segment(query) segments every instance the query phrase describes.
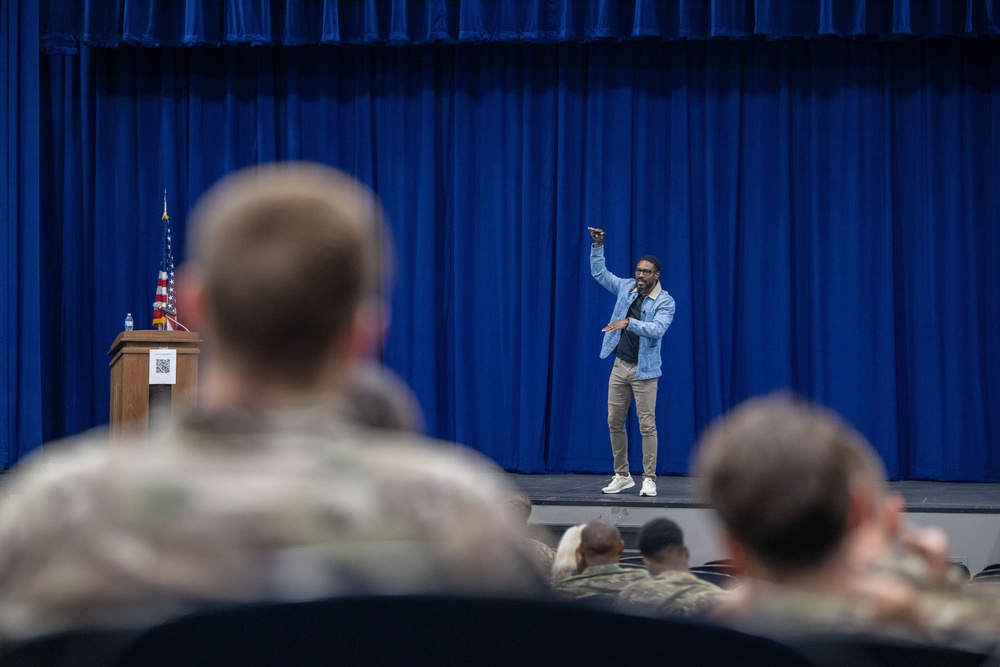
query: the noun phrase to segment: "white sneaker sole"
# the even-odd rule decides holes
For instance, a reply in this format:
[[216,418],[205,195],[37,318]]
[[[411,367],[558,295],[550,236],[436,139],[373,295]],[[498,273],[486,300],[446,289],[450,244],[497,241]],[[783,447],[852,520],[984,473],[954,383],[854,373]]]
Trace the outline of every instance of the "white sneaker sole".
[[641,490],[639,495],[641,496],[654,497],[658,494],[655,488],[651,491]]
[[609,494],[615,494],[627,489],[635,487],[634,479],[625,485],[618,488],[613,488],[609,486],[602,489],[602,493]]

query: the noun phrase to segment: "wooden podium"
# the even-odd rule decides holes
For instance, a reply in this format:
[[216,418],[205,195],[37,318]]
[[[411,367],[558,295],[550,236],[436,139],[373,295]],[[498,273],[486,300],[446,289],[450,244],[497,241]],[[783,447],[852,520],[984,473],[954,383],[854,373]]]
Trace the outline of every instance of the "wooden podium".
[[[111,383],[109,430],[111,441],[143,435],[148,431],[150,406],[153,401],[169,401],[171,410],[193,406],[197,403],[199,345],[201,341],[198,333],[183,331],[138,330],[121,332],[115,339],[108,353],[112,358],[110,363]],[[149,385],[149,354],[151,349],[176,349],[176,385]]]

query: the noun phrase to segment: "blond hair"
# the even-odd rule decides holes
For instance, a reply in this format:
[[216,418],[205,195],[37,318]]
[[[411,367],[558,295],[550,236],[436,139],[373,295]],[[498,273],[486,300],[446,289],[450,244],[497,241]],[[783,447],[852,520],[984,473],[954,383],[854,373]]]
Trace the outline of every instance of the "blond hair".
[[578,524],[566,529],[560,539],[550,573],[550,581],[553,585],[574,574],[578,568],[576,554],[581,542],[581,536],[586,524]]

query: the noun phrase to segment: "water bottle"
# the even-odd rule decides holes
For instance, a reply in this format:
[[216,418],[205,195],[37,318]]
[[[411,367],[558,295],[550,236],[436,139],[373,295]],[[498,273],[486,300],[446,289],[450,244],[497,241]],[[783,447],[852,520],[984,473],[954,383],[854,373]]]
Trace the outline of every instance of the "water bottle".
[[134,322],[131,313],[128,313],[125,319],[124,328],[125,331],[133,331],[134,326]]

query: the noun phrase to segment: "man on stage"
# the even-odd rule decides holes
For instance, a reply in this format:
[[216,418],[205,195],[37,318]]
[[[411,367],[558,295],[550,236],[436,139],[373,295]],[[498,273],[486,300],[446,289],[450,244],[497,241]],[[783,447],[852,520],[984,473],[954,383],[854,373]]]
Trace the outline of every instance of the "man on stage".
[[660,263],[655,257],[646,255],[637,262],[634,279],[619,278],[606,269],[603,245],[605,233],[602,229],[587,227],[593,239],[590,259],[592,276],[603,286],[617,296],[610,323],[602,329],[605,334],[600,355],[602,359],[614,353],[616,357],[608,384],[608,422],[614,462],[615,475],[607,486],[602,489],[603,493],[617,493],[635,485],[629,470],[625,421],[634,396],[642,439],[643,461],[643,483],[640,496],[656,496],[657,435],[655,413],[658,379],[661,374],[660,340],[672,321],[675,310],[674,299],[659,285]]

